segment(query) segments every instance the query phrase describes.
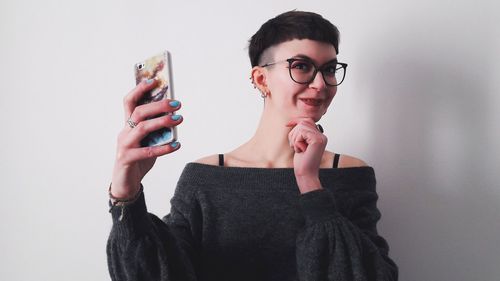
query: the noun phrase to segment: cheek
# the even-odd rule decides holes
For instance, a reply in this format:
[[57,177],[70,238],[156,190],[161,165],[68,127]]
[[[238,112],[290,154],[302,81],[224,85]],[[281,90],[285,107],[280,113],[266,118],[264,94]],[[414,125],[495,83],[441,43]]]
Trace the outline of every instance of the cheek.
[[280,100],[280,103],[287,103],[285,104],[293,103],[297,96],[302,93],[308,88],[306,86],[296,83],[292,81],[287,72],[287,73],[278,76],[278,75],[274,76],[272,83],[267,84],[270,85],[271,95]]
[[334,88],[330,90],[328,95],[329,103],[331,103],[331,102],[335,96],[337,92],[337,88],[335,86]]
[[331,89],[333,90],[329,92],[328,100],[326,105],[325,108],[326,106],[325,110],[330,106],[332,102],[334,97],[335,97],[337,90],[335,89]]
[[337,89],[337,86],[334,87],[332,87],[331,92],[332,98],[336,95],[338,87]]

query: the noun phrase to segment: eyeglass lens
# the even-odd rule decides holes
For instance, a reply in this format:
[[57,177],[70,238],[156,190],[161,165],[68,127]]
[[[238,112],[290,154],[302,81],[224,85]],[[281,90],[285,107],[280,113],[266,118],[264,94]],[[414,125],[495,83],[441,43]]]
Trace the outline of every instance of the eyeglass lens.
[[[291,77],[295,82],[300,83],[308,83],[312,82],[316,73],[316,68],[313,63],[306,60],[295,60],[290,62],[290,73]],[[322,74],[325,81],[327,85],[335,86],[340,84],[344,78],[345,74],[345,68],[340,64],[333,62],[331,64],[327,64],[323,66],[319,70]]]

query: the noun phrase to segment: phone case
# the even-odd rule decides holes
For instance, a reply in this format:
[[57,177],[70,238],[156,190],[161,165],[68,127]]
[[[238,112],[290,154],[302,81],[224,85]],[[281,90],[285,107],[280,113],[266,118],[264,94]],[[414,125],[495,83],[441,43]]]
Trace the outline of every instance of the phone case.
[[[136,84],[139,84],[141,81],[149,79],[157,79],[157,86],[152,90],[144,94],[143,98],[139,101],[139,105],[159,101],[163,99],[173,99],[173,91],[171,57],[169,51],[165,51],[160,54],[156,55],[141,62],[135,64],[135,72]],[[152,132],[145,137],[141,142],[142,147],[165,145],[174,141],[177,140],[177,131],[175,127],[171,128],[165,128]],[[148,118],[151,119],[165,115],[165,113]]]

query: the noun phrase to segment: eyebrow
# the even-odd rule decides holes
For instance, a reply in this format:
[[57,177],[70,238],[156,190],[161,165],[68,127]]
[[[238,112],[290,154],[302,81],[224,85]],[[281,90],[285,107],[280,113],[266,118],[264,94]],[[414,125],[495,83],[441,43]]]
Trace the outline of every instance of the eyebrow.
[[[303,54],[298,54],[292,57],[293,58],[298,58],[308,60],[314,63],[314,60],[308,56]],[[335,62],[336,63],[338,62],[337,58],[333,58],[335,59],[332,59],[321,65],[321,66],[331,63]]]

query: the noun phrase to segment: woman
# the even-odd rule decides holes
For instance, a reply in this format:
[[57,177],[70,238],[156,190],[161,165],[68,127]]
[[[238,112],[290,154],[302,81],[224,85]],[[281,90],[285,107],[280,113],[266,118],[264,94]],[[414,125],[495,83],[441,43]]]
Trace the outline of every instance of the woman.
[[280,15],[266,22],[250,40],[249,53],[252,65],[251,80],[260,92],[265,104],[260,123],[254,136],[247,142],[229,153],[209,156],[187,164],[179,180],[171,205],[171,212],[162,220],[147,212],[141,180],[152,167],[157,157],[174,152],[181,146],[177,143],[160,147],[140,148],[138,143],[147,133],[165,126],[176,126],[182,122],[182,116],[171,117],[167,116],[146,120],[148,116],[178,110],[181,104],[176,101],[163,101],[141,106],[135,105],[143,93],[154,86],[154,80],[139,84],[125,99],[125,117],[128,123],[119,136],[117,154],[110,191],[110,201],[113,224],[107,247],[109,271],[113,280],[397,280],[397,267],[388,256],[388,246],[385,240],[377,234],[376,223],[380,218],[380,213],[376,207],[375,175],[373,169],[357,158],[326,151],[327,138],[316,124],[326,112],[337,91],[337,87],[344,79],[346,64],[337,62],[339,30],[328,21],[315,13],[292,11]]

